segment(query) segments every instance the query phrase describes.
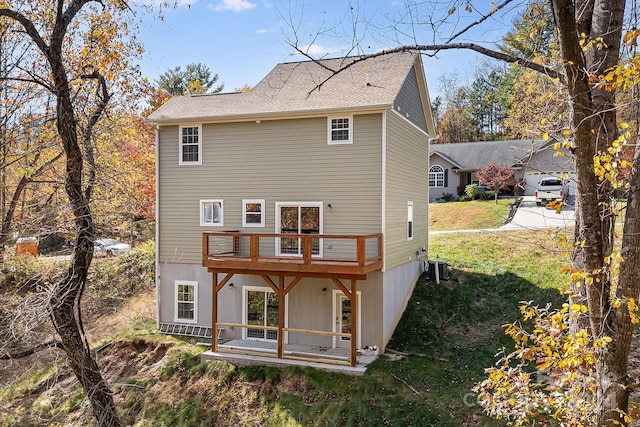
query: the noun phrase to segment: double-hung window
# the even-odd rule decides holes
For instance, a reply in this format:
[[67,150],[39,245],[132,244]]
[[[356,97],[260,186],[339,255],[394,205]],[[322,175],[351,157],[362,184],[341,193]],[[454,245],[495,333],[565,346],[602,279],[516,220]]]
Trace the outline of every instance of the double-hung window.
[[444,187],[444,169],[439,165],[432,165],[429,170],[429,187]]
[[194,281],[176,281],[175,284],[175,318],[176,321],[193,323],[197,322],[197,288],[198,282]]
[[353,131],[352,124],[353,120],[352,116],[347,116],[343,117],[328,117],[328,144],[351,144],[353,141]]
[[179,165],[200,165],[202,162],[202,144],[201,140],[202,130],[201,126],[180,126],[179,143]]
[[200,226],[223,226],[223,200],[200,200]]
[[265,227],[265,199],[255,200],[243,200],[242,204],[243,208],[243,227]]

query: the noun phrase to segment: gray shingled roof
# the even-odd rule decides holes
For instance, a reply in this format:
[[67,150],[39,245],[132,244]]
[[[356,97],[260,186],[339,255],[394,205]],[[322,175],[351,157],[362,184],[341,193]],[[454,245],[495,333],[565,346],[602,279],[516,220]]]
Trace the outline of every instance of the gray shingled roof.
[[492,162],[499,166],[516,166],[533,151],[537,151],[549,142],[541,140],[522,139],[522,140],[488,141],[445,144],[432,144],[430,147],[430,154],[437,153],[448,160],[454,163],[462,170],[477,170],[481,169]]
[[[319,90],[311,91],[332,73],[315,62],[309,61],[278,64],[272,71],[249,92],[192,96],[184,96],[174,97],[148,117],[148,121],[158,123],[185,121],[225,120],[253,117],[266,117],[272,115],[309,113],[313,111],[324,112],[372,108],[387,108],[391,107],[416,59],[416,54],[408,51],[366,59],[341,72],[323,84]],[[320,60],[321,64],[333,70],[338,69],[353,58]]]

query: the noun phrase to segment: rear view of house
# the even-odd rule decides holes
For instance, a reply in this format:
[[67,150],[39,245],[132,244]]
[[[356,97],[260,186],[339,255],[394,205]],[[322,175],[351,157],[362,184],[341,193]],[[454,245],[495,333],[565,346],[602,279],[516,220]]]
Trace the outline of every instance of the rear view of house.
[[[322,360],[354,366],[357,362],[357,349],[373,345],[384,351],[420,273],[427,252],[429,143],[435,134],[421,58],[411,51],[365,59],[349,58],[279,64],[249,92],[173,98],[148,118],[157,128],[157,258],[158,328],[165,332],[212,338],[212,351],[270,355],[282,359]],[[353,61],[358,62],[334,76],[332,72]]]

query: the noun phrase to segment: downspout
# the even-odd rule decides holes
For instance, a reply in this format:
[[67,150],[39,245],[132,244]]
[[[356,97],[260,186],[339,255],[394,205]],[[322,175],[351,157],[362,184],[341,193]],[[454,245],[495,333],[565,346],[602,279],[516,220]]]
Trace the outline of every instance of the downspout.
[[[384,110],[382,114],[382,156],[381,187],[382,185],[381,194],[382,203],[381,216],[382,225],[381,229],[384,252],[386,255],[386,171],[387,131],[387,110]],[[383,255],[383,261],[382,272],[386,272],[386,261],[387,257]]]
[[159,175],[159,127],[156,123],[155,128],[155,174],[156,178],[155,193],[156,206],[155,219],[155,277],[156,299],[156,330],[160,330],[160,304],[161,300],[160,295],[160,277],[159,254]]

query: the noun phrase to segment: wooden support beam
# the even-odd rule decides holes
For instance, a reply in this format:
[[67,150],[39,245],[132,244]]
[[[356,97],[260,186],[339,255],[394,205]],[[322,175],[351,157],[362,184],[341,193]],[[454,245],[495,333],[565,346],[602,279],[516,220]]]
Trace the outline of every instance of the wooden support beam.
[[346,287],[340,280],[341,279],[334,278],[333,281],[336,285],[344,294],[346,296],[350,299],[351,299],[351,294],[349,290]]
[[229,281],[232,277],[233,277],[234,273],[227,273],[227,274],[225,277],[219,284],[215,285],[215,289],[216,293],[220,291]]
[[282,359],[284,356],[284,331],[285,315],[284,311],[285,301],[284,303],[285,295],[285,276],[279,276],[278,295],[278,333],[277,337],[278,343],[278,358]]
[[212,273],[212,327],[211,332],[212,352],[218,352],[217,327],[218,295],[218,287],[217,285],[218,277],[217,273]]
[[[274,292],[278,293],[279,292],[278,287],[269,276],[263,275],[261,276],[263,279],[271,288],[272,288]],[[280,277],[282,277],[281,275]]]
[[351,284],[351,294],[350,298],[351,304],[351,323],[350,362],[352,367],[356,366],[357,360],[357,356],[356,352],[357,342],[358,318],[357,290],[357,281],[352,279]]
[[285,289],[284,292],[285,296],[286,295],[299,283],[302,278],[303,277],[294,277],[293,279]]

